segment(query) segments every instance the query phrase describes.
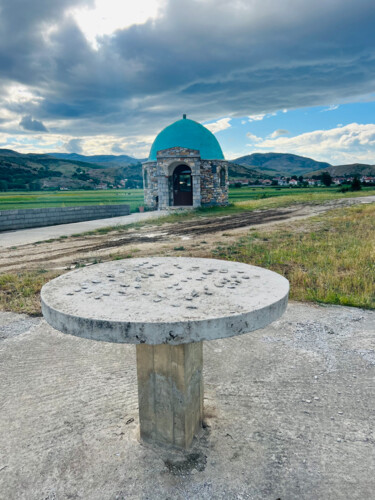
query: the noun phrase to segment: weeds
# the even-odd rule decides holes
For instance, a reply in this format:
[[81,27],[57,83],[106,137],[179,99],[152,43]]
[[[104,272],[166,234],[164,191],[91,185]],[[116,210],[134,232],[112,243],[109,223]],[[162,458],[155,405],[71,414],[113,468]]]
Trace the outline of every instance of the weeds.
[[368,308],[375,308],[375,205],[366,205],[332,212],[294,225],[292,230],[287,231],[282,228],[267,232],[251,232],[234,243],[225,245],[219,244],[213,252],[213,256],[228,260],[235,260],[271,269],[287,277],[291,285],[291,299],[303,301],[311,301]]
[[[224,241],[218,241],[214,250],[200,250],[199,257],[212,257],[240,261],[274,270],[287,277],[291,284],[291,298],[295,300],[310,301],[370,308],[375,308],[375,205],[371,204],[336,210],[308,220],[285,224],[273,230],[250,229],[246,236],[239,238],[230,233],[222,233]],[[41,288],[46,282],[64,272],[42,270],[36,271],[0,274],[0,309],[40,316],[39,294]],[[154,226],[167,222],[178,222],[189,217],[222,215],[226,209],[229,212],[286,206],[285,203],[320,203],[328,199],[343,198],[336,192],[330,191],[326,193],[299,194],[239,202],[227,208],[205,209],[185,214],[174,214],[147,223]],[[135,253],[142,255],[141,249],[133,248],[124,253],[116,253],[109,255],[109,259],[114,260],[133,257]],[[173,253],[168,245],[161,245],[158,249],[158,253]],[[173,251],[186,251],[186,255],[190,255],[190,247],[176,246]],[[88,264],[100,262],[99,258],[87,262]],[[84,265],[81,261],[73,263],[77,266]],[[225,238],[232,235],[233,241]],[[112,229],[106,228],[102,234]],[[375,194],[368,190],[366,194]],[[111,230],[120,230],[118,226]],[[83,236],[83,232],[74,236]]]
[[40,291],[43,285],[64,272],[48,271],[41,269],[40,270],[20,273],[9,273],[0,275],[0,306],[2,310],[11,311],[18,313],[25,313],[34,316],[41,316],[40,303]]
[[318,191],[308,190],[289,191],[288,194],[280,193],[276,197],[274,191],[270,192],[259,198],[248,199],[252,196],[248,189],[244,190],[244,200],[233,202],[226,206],[220,207],[199,208],[194,210],[188,210],[169,214],[158,218],[146,220],[126,225],[119,225],[102,228],[84,233],[74,234],[74,237],[96,234],[105,234],[116,231],[122,232],[137,229],[147,226],[160,226],[164,224],[173,224],[198,218],[227,216],[257,210],[283,208],[298,204],[312,205],[322,203],[326,201],[364,196],[375,195],[375,190],[368,190],[361,192],[342,193],[332,190],[322,188]]

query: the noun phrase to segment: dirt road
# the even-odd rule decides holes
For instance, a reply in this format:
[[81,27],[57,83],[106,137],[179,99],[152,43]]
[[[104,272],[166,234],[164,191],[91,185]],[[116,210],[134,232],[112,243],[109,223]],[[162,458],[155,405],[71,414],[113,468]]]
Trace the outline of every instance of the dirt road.
[[239,236],[246,233],[248,229],[255,226],[259,228],[271,226],[278,223],[289,222],[314,216],[335,208],[351,206],[355,204],[375,202],[375,196],[330,201],[319,205],[294,205],[290,207],[246,212],[240,214],[217,217],[199,217],[176,223],[168,223],[161,225],[146,225],[141,228],[114,230],[106,234],[97,234],[78,237],[70,237],[50,242],[41,242],[4,249],[0,249],[0,273],[18,270],[45,269],[68,269],[85,264],[98,262],[104,260],[123,257],[146,255],[167,255],[179,249],[186,255],[203,256],[218,243],[221,237]]

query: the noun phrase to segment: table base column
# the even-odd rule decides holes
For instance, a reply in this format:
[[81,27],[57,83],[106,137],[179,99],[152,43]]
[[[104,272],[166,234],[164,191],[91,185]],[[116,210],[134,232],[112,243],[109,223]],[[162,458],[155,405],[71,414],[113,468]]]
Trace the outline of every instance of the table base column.
[[136,345],[140,429],[140,438],[150,443],[163,444],[186,449],[190,446],[194,436],[202,422],[203,414],[203,349],[202,342],[177,345],[154,345],[140,344]]

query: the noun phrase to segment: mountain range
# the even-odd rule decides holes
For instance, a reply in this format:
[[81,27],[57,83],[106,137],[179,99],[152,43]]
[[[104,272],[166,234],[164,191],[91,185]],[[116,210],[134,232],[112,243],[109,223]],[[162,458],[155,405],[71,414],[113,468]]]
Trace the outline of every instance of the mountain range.
[[49,156],[53,156],[54,158],[67,160],[72,161],[77,161],[100,165],[105,167],[110,166],[114,167],[123,166],[135,165],[144,161],[147,159],[137,159],[133,157],[126,155],[96,155],[88,156],[82,155],[75,153],[49,153]]
[[[141,163],[145,159],[139,159],[126,155],[99,155],[87,156],[74,153],[24,154],[8,149],[0,149],[0,190],[5,188],[14,189],[33,189],[46,188],[54,189],[62,187],[70,189],[87,189],[102,185],[115,186],[123,186],[126,178],[126,187],[142,187],[142,174]],[[288,177],[294,175],[307,177],[313,175],[318,175],[325,171],[329,172],[332,176],[375,175],[375,165],[359,164],[333,166],[328,163],[316,161],[310,158],[284,153],[254,153],[231,161],[229,167],[229,178],[235,180],[239,178],[254,181],[260,178],[271,178],[277,175]]]
[[87,157],[82,155],[55,155],[63,156],[58,158],[52,154],[24,154],[8,149],[0,149],[0,189],[38,189],[43,188],[58,189],[62,187],[69,189],[88,189],[104,184],[110,187],[120,185],[126,180],[127,187],[142,187],[141,161],[123,154],[117,162],[115,155]]
[[236,164],[250,166],[270,175],[283,175],[287,176],[296,175],[303,175],[316,170],[326,170],[332,166],[328,163],[315,161],[313,159],[292,154],[278,153],[253,153],[253,154],[241,157],[233,160]]

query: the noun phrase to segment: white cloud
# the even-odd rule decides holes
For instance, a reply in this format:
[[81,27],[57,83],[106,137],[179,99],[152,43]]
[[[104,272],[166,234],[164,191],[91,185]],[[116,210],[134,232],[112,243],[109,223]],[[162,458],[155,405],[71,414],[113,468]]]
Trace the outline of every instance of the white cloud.
[[289,133],[289,131],[285,129],[278,129],[274,131],[269,137],[274,138],[276,138],[283,135],[288,135]]
[[124,139],[116,136],[106,135],[82,136],[78,137],[69,135],[55,134],[14,134],[10,135],[5,133],[0,133],[0,148],[8,148],[22,153],[59,152],[79,152],[84,155],[111,154],[112,151],[121,150],[126,154],[139,158],[144,158],[148,156],[154,137],[148,136],[140,136],[128,137]]
[[213,133],[216,133],[231,127],[230,121],[231,119],[227,117],[218,120],[215,122],[203,125],[207,128]]
[[39,95],[30,87],[25,85],[19,84],[13,84],[8,86],[6,90],[5,101],[8,105],[25,104],[26,103],[30,105],[34,104],[38,104],[44,99]]
[[268,118],[274,116],[276,116],[277,113],[275,112],[271,112],[273,113],[266,113],[250,115],[248,116],[249,120],[249,122],[256,121],[260,121],[264,119],[264,118]]
[[117,30],[126,28],[135,24],[142,24],[146,22],[150,19],[156,19],[159,15],[164,2],[160,0],[139,0],[131,2],[127,1],[119,2],[119,0],[96,0],[93,8],[85,7],[71,10],[72,15],[87,39],[96,50],[100,47],[97,38],[104,35],[109,35],[113,33]]
[[339,107],[339,105],[332,104],[332,105],[329,106],[329,107],[322,110],[320,111],[323,112],[332,111],[338,109]]
[[267,115],[265,114],[255,114],[253,115],[249,115],[249,117],[248,117],[250,122],[253,121],[258,121],[263,120],[263,118]]
[[255,142],[259,142],[263,140],[262,138],[255,135],[249,132],[245,135],[250,139],[250,141],[254,143]]
[[256,147],[263,152],[268,151],[287,152],[311,157],[317,160],[326,161],[335,164],[339,164],[361,162],[375,164],[375,124],[362,124],[352,123],[345,126],[335,128],[327,130],[318,130],[311,132],[305,133],[292,137],[285,137],[281,136],[273,138],[268,138],[262,141],[258,141]]

